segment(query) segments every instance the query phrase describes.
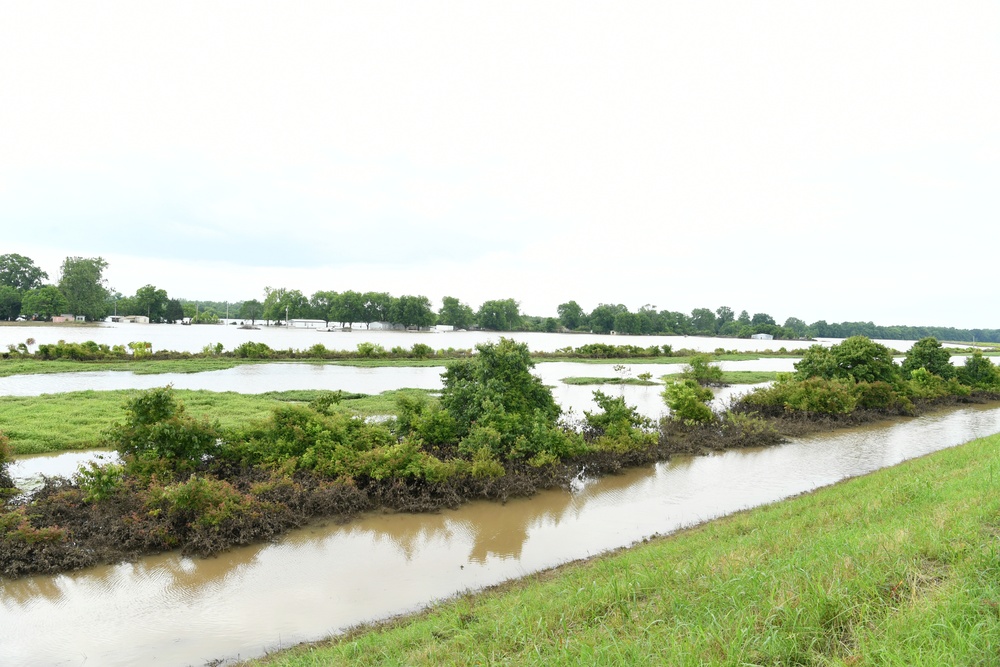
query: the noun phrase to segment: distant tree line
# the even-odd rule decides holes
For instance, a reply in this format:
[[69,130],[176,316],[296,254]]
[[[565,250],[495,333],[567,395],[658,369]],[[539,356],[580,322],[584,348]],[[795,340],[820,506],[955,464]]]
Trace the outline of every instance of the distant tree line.
[[641,335],[690,335],[747,338],[755,334],[768,334],[777,339],[846,338],[859,335],[877,339],[910,340],[932,337],[942,340],[1000,342],[1000,329],[958,329],[950,327],[880,326],[868,322],[827,323],[824,319],[811,324],[792,316],[780,324],[769,313],[737,312],[727,306],[695,309],[688,313],[659,309],[648,304],[633,312],[622,304],[600,304],[588,313],[575,300],[560,304],[555,317],[522,314],[519,303],[511,298],[484,301],[477,310],[453,296],[444,296],[441,308],[435,312],[428,297],[421,295],[395,296],[385,292],[318,291],[309,296],[297,289],[265,287],[263,299],[237,302],[194,300],[170,298],[165,290],[148,283],[129,297],[108,287],[104,274],[108,263],[102,258],[67,257],[62,265],[56,283],[30,259],[18,254],[0,255],[0,319],[51,319],[54,315],[73,314],[92,321],[112,316],[142,315],[154,322],[177,322],[186,318],[195,323],[216,323],[225,317],[247,321],[285,322],[290,319],[313,319],[341,325],[384,323],[409,327],[424,327],[439,324],[461,329],[480,329],[496,331],[568,331]]

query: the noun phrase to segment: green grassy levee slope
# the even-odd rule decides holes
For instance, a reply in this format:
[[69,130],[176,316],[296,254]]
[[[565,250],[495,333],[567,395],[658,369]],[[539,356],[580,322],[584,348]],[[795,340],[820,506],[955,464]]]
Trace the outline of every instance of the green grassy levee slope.
[[357,631],[342,638],[273,655],[260,663],[293,667],[319,665],[582,665],[990,665],[1000,656],[1000,476],[1000,436],[992,436],[805,495],[724,518],[606,556],[574,564],[442,604],[425,613]]

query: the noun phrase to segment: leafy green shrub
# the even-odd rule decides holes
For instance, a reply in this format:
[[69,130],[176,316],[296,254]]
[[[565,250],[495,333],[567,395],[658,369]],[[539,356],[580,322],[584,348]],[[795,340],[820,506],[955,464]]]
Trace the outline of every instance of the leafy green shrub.
[[762,418],[757,415],[738,413],[731,411],[727,411],[722,415],[721,428],[724,439],[729,447],[759,447],[773,445],[784,440],[772,422]]
[[309,403],[309,407],[317,412],[327,415],[331,413],[333,406],[338,405],[343,401],[346,395],[341,389],[334,391],[325,391],[321,393]]
[[[501,477],[505,474],[505,470],[502,464],[493,454],[489,447],[482,447],[472,453],[471,475],[476,478],[496,478]],[[499,440],[499,433],[496,438]]]
[[357,352],[359,356],[367,358],[378,358],[387,356],[386,352],[383,346],[373,343],[365,341],[357,345]]
[[9,466],[12,461],[12,451],[10,446],[8,437],[2,432],[0,432],[0,501],[17,494],[17,490],[9,473]]
[[892,352],[885,346],[874,342],[863,336],[852,336],[828,349],[818,345],[811,346],[795,366],[799,380],[816,377],[828,380],[841,379],[849,379],[858,382],[873,382],[880,381],[892,383],[898,380],[900,375],[899,367],[894,363]]
[[906,413],[912,412],[913,408],[912,403],[906,395],[899,392],[894,386],[884,382],[858,382],[854,389],[857,407],[864,409]]
[[307,352],[307,356],[314,358],[321,359],[326,357],[329,351],[322,343],[316,343],[309,348]]
[[723,379],[723,372],[720,367],[711,363],[712,359],[710,355],[704,354],[699,354],[692,356],[689,364],[682,370],[682,377],[686,379],[691,379],[703,386],[720,386],[724,384]]
[[687,379],[680,382],[676,382],[667,386],[662,394],[666,404],[671,411],[671,419],[691,425],[710,422],[715,419],[715,415],[707,403],[713,399],[712,391],[703,387],[694,380]]
[[185,414],[183,404],[176,400],[172,388],[168,386],[142,392],[125,403],[126,420],[122,423],[116,423],[105,433],[104,442],[124,457],[168,459],[176,469],[191,469],[196,466],[206,457],[216,453],[219,430],[216,425],[205,420],[197,420]]
[[848,414],[855,409],[857,402],[853,391],[854,383],[848,380],[840,379],[827,380],[822,378],[815,377],[809,379],[791,382],[787,388],[784,402],[786,410],[823,414]]
[[262,342],[246,341],[233,349],[233,356],[238,358],[257,359],[266,359],[274,356],[274,351],[266,344]]
[[254,501],[251,497],[241,493],[226,481],[204,476],[193,475],[186,481],[152,490],[147,504],[152,508],[165,511],[172,520],[187,524],[196,524],[206,527],[217,526],[225,520],[234,518],[239,512],[248,510]]
[[74,480],[78,485],[83,493],[84,502],[100,502],[113,496],[123,487],[125,470],[124,466],[112,463],[100,465],[92,461],[85,466],[80,466],[77,472],[74,476]]
[[476,424],[459,443],[459,452],[468,456],[488,456],[492,458],[497,458],[504,453],[503,441],[500,432],[491,426]]
[[920,367],[915,369],[911,372],[910,379],[907,384],[910,395],[915,398],[931,400],[945,396],[949,394],[949,389],[947,381],[939,376],[933,374],[925,368]]
[[901,368],[904,378],[909,378],[914,370],[921,368],[946,380],[955,376],[956,370],[950,360],[950,354],[947,349],[943,348],[940,342],[934,337],[926,337],[916,342],[907,353]]
[[[582,449],[582,444],[556,426],[561,411],[548,388],[530,371],[534,366],[527,345],[502,337],[498,343],[485,343],[477,346],[478,353],[475,357],[450,363],[442,377],[445,384],[440,401],[454,420],[456,436],[461,439],[469,436],[474,429],[488,427],[499,435],[499,445],[490,444],[492,453],[503,461],[509,458],[530,458],[542,450],[560,457]],[[470,454],[479,449],[479,443],[459,449]]]
[[415,343],[411,349],[412,356],[418,358],[426,358],[434,355],[435,352],[433,348],[428,345],[421,343]]
[[989,358],[984,357],[980,350],[976,350],[966,360],[964,365],[956,369],[956,377],[963,384],[975,388],[990,391],[1000,391],[1000,371]]
[[819,377],[811,377],[807,379],[798,379],[788,374],[778,374],[778,380],[769,387],[759,388],[737,401],[736,412],[759,412],[767,416],[776,417],[788,412],[802,412],[820,414],[846,414],[854,410],[857,404],[855,393],[855,383],[848,379],[826,379]]
[[627,405],[623,397],[612,397],[596,389],[592,394],[601,411],[595,412],[584,411],[585,427],[585,435],[590,441],[591,447],[602,451],[615,451],[622,452],[654,445],[658,439],[651,430],[653,426],[652,420],[639,414],[635,408]]

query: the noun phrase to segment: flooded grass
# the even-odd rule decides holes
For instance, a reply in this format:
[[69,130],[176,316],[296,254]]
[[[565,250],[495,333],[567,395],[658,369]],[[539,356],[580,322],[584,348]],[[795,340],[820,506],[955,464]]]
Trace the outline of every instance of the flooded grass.
[[[757,384],[777,380],[778,371],[722,371],[721,382],[724,384]],[[662,375],[661,380],[668,383],[683,379],[684,375],[681,373]]]
[[598,377],[569,377],[560,379],[562,383],[569,385],[632,385],[647,386],[659,384],[650,380],[643,380],[638,378]]
[[[0,432],[6,433],[15,454],[33,454],[98,447],[102,432],[115,422],[122,419],[122,404],[137,392],[131,390],[73,392],[27,397],[0,397]],[[218,421],[224,429],[267,418],[275,407],[290,402],[308,403],[326,392],[322,390],[292,390],[254,395],[200,390],[176,390],[177,396],[184,402],[190,415]],[[399,389],[377,395],[347,394],[337,408],[362,417],[395,413],[397,396],[430,393],[420,389]]]
[[879,664],[890,665],[993,664],[1000,641],[1000,547],[998,543],[1000,500],[994,487],[1000,471],[999,436],[991,436],[782,502],[733,515],[611,555],[573,564],[442,604],[425,613],[358,630],[342,638],[274,654],[251,664],[295,667],[308,665],[637,664],[715,665],[762,664]]

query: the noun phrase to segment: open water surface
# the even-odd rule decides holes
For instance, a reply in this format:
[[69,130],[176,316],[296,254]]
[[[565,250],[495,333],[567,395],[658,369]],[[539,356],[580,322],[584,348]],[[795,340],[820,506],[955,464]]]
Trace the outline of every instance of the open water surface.
[[[633,345],[643,347],[669,345],[675,350],[686,349],[708,352],[718,349],[748,351],[809,348],[815,341],[760,340],[691,336],[648,336],[563,333],[460,331],[443,333],[367,330],[360,325],[349,332],[332,332],[281,326],[264,326],[257,330],[247,330],[231,325],[192,325],[109,323],[101,323],[90,326],[0,326],[0,349],[23,343],[30,337],[37,342],[28,349],[35,350],[38,344],[52,344],[58,341],[81,342],[91,340],[100,344],[121,345],[134,341],[149,341],[155,350],[169,350],[181,352],[200,352],[207,346],[221,343],[228,351],[247,341],[262,342],[274,349],[305,350],[319,343],[332,350],[355,350],[360,342],[370,342],[381,345],[387,350],[397,346],[409,349],[416,342],[427,344],[435,349],[473,349],[478,343],[498,341],[501,336],[527,343],[531,351],[550,352],[567,347],[579,347],[586,344]],[[879,341],[894,349],[906,351],[914,341]],[[838,339],[818,339],[823,344],[830,344]]]
[[195,559],[169,554],[54,576],[39,576],[0,582],[0,665],[65,665],[202,664],[209,660],[245,658],[301,641],[317,639],[364,622],[412,611],[444,598],[627,545],[746,508],[770,502],[1000,431],[1000,407],[972,407],[879,425],[814,436],[766,449],[733,451],[700,457],[684,457],[597,480],[580,480],[572,491],[552,491],[502,504],[477,502],[435,514],[374,514],[345,525],[326,524],[295,531],[275,543],[235,549],[216,558]]

